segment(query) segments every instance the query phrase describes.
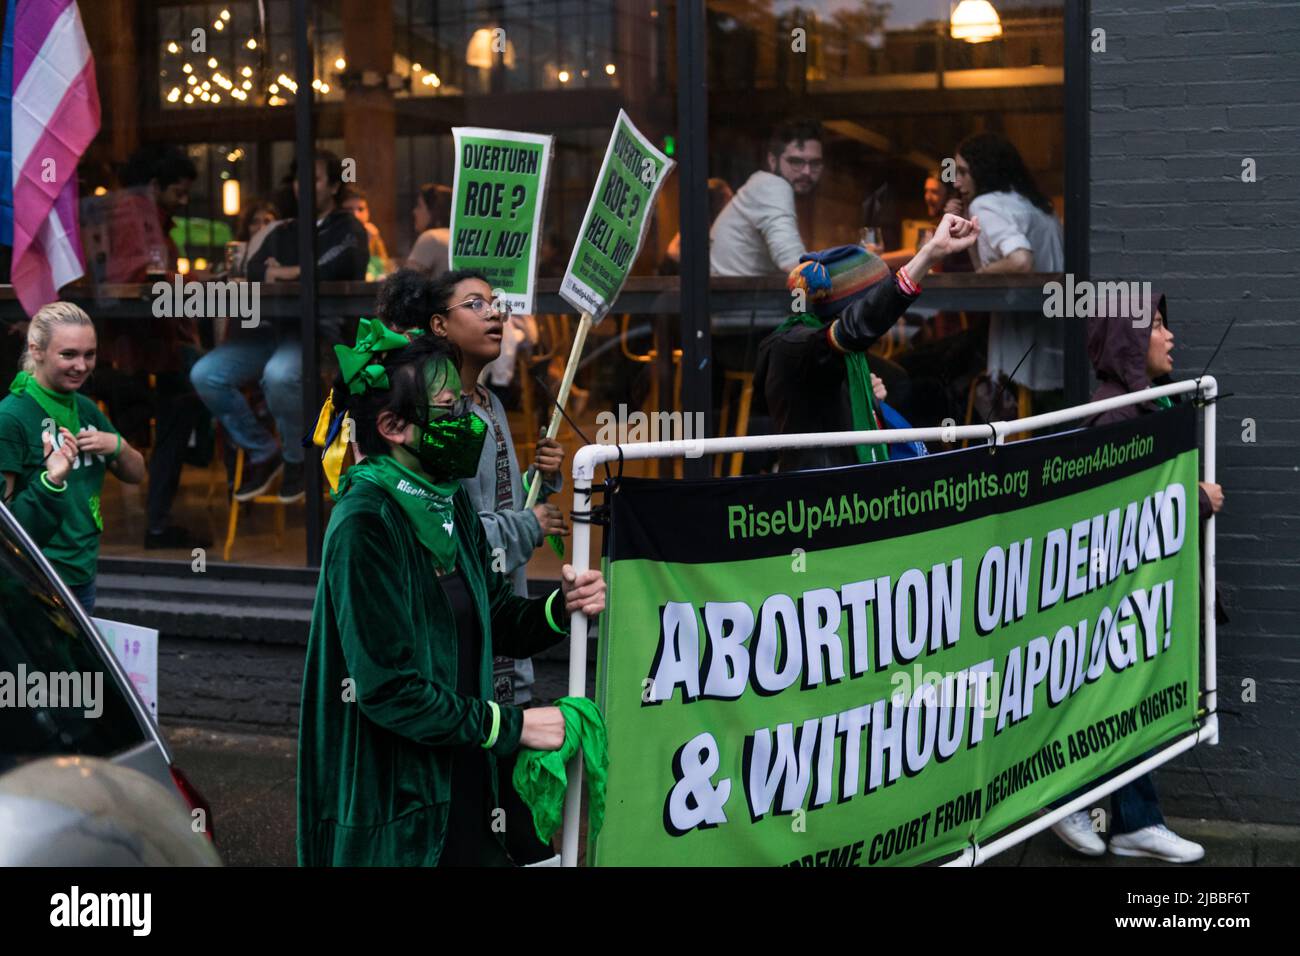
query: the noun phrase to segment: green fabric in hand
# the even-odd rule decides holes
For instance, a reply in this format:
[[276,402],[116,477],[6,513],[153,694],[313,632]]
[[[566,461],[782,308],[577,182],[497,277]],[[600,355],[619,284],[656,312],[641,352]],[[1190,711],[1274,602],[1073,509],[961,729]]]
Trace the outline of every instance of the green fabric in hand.
[[589,807],[589,838],[594,839],[603,825],[608,759],[605,721],[594,702],[584,697],[564,697],[554,703],[562,711],[565,723],[565,739],[559,751],[542,751],[520,748],[513,776],[513,784],[526,805],[531,809],[537,834],[542,842],[549,842],[562,821],[567,784],[566,763],[581,748],[583,755]]

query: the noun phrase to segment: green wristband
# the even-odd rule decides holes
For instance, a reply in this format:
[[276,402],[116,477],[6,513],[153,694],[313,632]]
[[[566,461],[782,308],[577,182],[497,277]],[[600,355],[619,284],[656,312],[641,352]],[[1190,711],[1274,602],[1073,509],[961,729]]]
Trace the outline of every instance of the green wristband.
[[120,455],[122,448],[122,437],[119,432],[117,435],[117,444],[114,453],[110,456],[110,460],[116,460]]
[[39,476],[40,482],[49,492],[59,494],[67,491],[67,482],[60,486],[55,486],[49,481],[47,471],[43,470]]
[[490,700],[486,702],[492,713],[492,720],[491,729],[489,735],[482,745],[483,749],[490,749],[496,744],[500,729],[500,708],[496,701]]
[[567,634],[567,629],[556,623],[552,613],[551,607],[553,599],[560,594],[560,589],[556,589],[546,600],[545,607],[546,618],[549,625],[554,631],[560,634]]

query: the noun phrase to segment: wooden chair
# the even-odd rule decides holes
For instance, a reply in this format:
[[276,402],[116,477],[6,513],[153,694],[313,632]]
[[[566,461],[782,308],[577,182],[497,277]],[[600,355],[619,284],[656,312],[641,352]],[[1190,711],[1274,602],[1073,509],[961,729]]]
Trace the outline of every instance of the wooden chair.
[[[521,435],[526,439],[515,444],[520,462],[531,461],[535,453],[538,429],[544,422],[539,413],[534,375],[539,369],[544,370],[560,350],[561,341],[569,335],[567,317],[548,314],[537,317],[539,338],[536,348],[530,353],[521,348],[518,354],[516,372],[520,386],[520,403],[524,426]],[[545,420],[549,420],[551,409],[547,407]],[[565,320],[561,331],[561,319]]]
[[[620,333],[620,347],[623,354],[629,360],[639,364],[654,364],[658,358],[658,350],[653,348],[643,353],[633,352],[629,346],[631,314],[625,314],[621,316]],[[681,409],[682,369],[681,364],[682,349],[673,349],[671,356],[674,369],[672,406],[674,410]],[[661,409],[658,377],[652,371],[646,404],[652,411]],[[675,458],[673,462],[674,477],[681,478],[683,473],[683,463],[681,458]],[[662,463],[657,463],[656,467],[660,467]]]
[[[259,495],[245,502],[236,501],[232,493],[230,500],[230,504],[226,538],[223,550],[223,560],[229,562],[236,536],[241,505],[265,504],[276,506],[275,515],[275,550],[280,551],[283,547],[285,528],[285,513],[286,503],[280,501],[276,494]],[[234,472],[234,489],[239,488],[246,459],[244,449],[237,448]]]
[[[754,382],[754,373],[745,371],[725,371],[724,376],[723,392],[720,413],[719,436],[746,437],[752,402]],[[742,473],[744,452],[734,452],[730,457],[728,475],[737,476]],[[734,436],[728,430],[731,418],[730,396],[733,392],[737,393]],[[723,473],[722,456],[715,456],[714,474],[720,477]],[[731,388],[734,383],[739,389]]]

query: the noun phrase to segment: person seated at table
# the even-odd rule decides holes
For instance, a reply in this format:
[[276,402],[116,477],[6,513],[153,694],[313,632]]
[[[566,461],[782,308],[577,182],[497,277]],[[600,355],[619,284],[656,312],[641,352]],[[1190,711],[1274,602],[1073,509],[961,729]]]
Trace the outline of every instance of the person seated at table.
[[451,188],[444,185],[426,184],[420,187],[412,213],[417,239],[407,259],[406,266],[437,274],[449,267],[450,231],[449,227],[452,203]]
[[797,265],[806,250],[800,234],[795,205],[796,196],[810,196],[816,189],[824,171],[823,132],[820,124],[810,121],[796,121],[785,124],[775,131],[768,145],[765,169],[754,172],[715,219],[710,232],[710,273],[715,276],[766,276],[786,273]]
[[[717,177],[710,177],[707,182],[710,212],[710,227],[734,197],[734,193],[727,181]],[[679,230],[669,242],[658,270],[660,275],[680,275],[681,234]]]
[[[982,230],[974,251],[979,273],[1059,273],[1064,269],[1063,232],[1050,200],[1040,191],[1014,144],[997,133],[985,132],[968,137],[958,146],[955,158],[957,188],[969,216],[979,218]],[[1034,412],[1048,411],[1061,404],[1064,381],[1064,323],[1033,314],[993,313],[990,320],[988,347],[988,374],[995,383],[1004,377],[1034,393]]]
[[236,241],[243,244],[239,259],[233,265],[235,275],[244,276],[250,259],[270,232],[269,227],[279,222],[279,211],[271,200],[254,200],[245,206],[238,220],[235,236]]
[[[302,347],[296,331],[285,331],[275,323],[261,322],[251,329],[232,324],[229,339],[195,363],[190,376],[204,403],[220,421],[230,439],[247,453],[242,479],[233,496],[240,503],[267,492],[277,478],[281,478],[278,499],[286,503],[303,499],[303,468]],[[338,207],[337,198],[342,185],[341,162],[334,154],[320,150],[315,157],[317,277],[320,281],[363,280],[370,242],[363,226],[352,214]],[[256,282],[297,281],[300,273],[297,221],[291,217],[274,226],[248,260],[247,279]],[[279,442],[257,419],[241,389],[259,382],[279,432]],[[321,319],[322,337],[328,340],[342,321]],[[295,163],[293,185],[296,197],[299,187]]]
[[[99,341],[102,347],[96,380],[88,385],[90,397],[104,401],[122,433],[140,447],[152,446],[148,464],[148,486],[144,545],[145,549],[208,547],[211,538],[172,523],[172,512],[189,447],[210,433],[210,420],[190,381],[190,372],[202,349],[198,323],[194,317],[161,318],[146,316],[100,320]],[[175,278],[179,251],[171,232],[187,206],[198,169],[181,148],[158,143],[138,149],[124,165],[121,176],[124,188],[109,195],[110,226],[106,281],[138,284],[160,279],[170,282]]]
[[367,194],[362,188],[353,184],[346,184],[340,192],[340,206],[351,213],[365,226],[369,239],[369,258],[366,275],[367,281],[375,281],[383,278],[388,272],[388,253],[378,227],[371,220]]
[[[804,255],[786,282],[792,292],[803,291],[807,311],[793,315],[760,343],[754,389],[764,396],[778,434],[876,429],[872,381],[866,353],[920,295],[920,281],[942,257],[970,248],[981,234],[979,221],[944,215],[934,235],[910,261],[893,274],[879,257],[859,246],[843,246]],[[780,471],[827,467],[879,460],[884,446],[865,445],[784,450],[779,456]]]

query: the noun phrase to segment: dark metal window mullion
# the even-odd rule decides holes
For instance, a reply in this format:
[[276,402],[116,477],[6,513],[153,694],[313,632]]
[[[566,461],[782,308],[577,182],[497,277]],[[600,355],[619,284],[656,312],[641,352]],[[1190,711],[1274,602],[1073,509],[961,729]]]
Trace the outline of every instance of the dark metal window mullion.
[[[1090,4],[1085,0],[1065,4],[1064,42],[1065,46],[1064,110],[1065,132],[1065,272],[1074,274],[1076,281],[1090,278],[1090,185],[1090,77],[1089,73],[1090,39],[1088,27]],[[1089,396],[1090,375],[1086,352],[1086,325],[1083,319],[1067,319],[1065,330],[1065,400],[1070,405],[1086,402]]]
[[[317,301],[315,201],[315,154],[312,80],[314,76],[309,0],[293,0],[294,65],[298,94],[295,98],[295,134],[298,169],[298,201],[297,218],[300,273],[299,299],[303,421],[314,425],[314,413],[318,402],[319,368],[317,353]],[[306,522],[306,564],[310,567],[320,566],[324,518],[321,470],[315,466],[310,450],[303,460]],[[280,436],[283,444],[300,441],[303,436]]]
[[[682,412],[703,412],[705,438],[713,435],[711,329],[709,305],[709,223],[708,172],[709,153],[707,104],[708,100],[705,0],[677,0],[678,163],[681,248],[680,253],[680,300],[682,348]],[[706,478],[713,472],[710,457],[686,458],[683,473],[686,478]]]

